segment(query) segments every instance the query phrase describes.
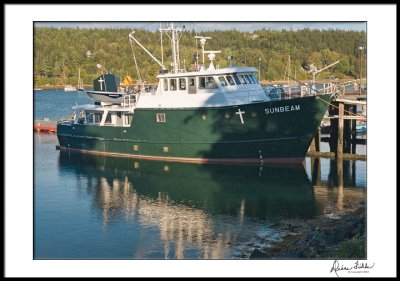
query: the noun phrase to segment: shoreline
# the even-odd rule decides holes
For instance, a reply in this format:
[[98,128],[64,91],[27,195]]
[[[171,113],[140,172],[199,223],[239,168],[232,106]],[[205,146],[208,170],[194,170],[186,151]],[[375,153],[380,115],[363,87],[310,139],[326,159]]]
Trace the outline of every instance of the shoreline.
[[265,244],[258,248],[253,249],[248,259],[275,259],[279,260],[300,259],[366,259],[366,209],[364,200],[363,200],[350,210],[345,211],[342,214],[333,212],[314,218],[305,220],[300,222],[284,221],[279,223],[281,228],[287,229],[289,234],[283,236],[280,241],[270,244]]

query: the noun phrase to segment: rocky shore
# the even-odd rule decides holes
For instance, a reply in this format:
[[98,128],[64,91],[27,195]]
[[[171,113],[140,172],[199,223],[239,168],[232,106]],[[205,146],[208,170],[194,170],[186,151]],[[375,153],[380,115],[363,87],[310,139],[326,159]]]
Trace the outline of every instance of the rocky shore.
[[263,247],[254,249],[248,259],[347,259],[361,259],[366,258],[366,210],[364,202],[359,202],[357,207],[343,214],[326,214],[323,216],[294,223],[283,221],[281,227],[288,230],[288,234],[283,236],[281,240]]

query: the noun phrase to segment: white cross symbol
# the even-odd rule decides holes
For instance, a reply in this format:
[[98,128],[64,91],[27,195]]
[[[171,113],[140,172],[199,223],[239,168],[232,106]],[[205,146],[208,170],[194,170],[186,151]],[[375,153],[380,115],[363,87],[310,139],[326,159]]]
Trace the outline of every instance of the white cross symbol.
[[245,114],[244,110],[243,112],[239,109],[237,110],[239,111],[234,114],[239,114],[240,115],[241,123],[244,124],[243,118],[242,114]]
[[101,91],[102,89],[102,83],[105,81],[101,78],[98,80],[100,83]]

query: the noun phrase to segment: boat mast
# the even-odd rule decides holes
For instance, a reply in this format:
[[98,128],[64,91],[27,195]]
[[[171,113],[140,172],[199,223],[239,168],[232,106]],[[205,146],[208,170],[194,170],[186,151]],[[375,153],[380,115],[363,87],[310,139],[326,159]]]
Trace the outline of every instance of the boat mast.
[[78,69],[78,90],[79,90],[81,86],[80,79],[81,81],[80,76],[80,66]]
[[172,46],[173,64],[173,68],[175,75],[178,71],[177,59],[176,52],[177,51],[176,48],[177,44],[175,36],[174,25],[172,22],[170,27],[172,34]]
[[170,23],[170,26],[167,28],[160,28],[160,32],[165,31],[171,31],[171,37],[166,33],[169,38],[171,39],[172,53],[172,58],[173,60],[172,65],[173,69],[173,73],[177,74],[180,68],[179,55],[179,39],[180,41],[179,33],[181,33],[183,29],[181,28],[175,28],[173,23]]

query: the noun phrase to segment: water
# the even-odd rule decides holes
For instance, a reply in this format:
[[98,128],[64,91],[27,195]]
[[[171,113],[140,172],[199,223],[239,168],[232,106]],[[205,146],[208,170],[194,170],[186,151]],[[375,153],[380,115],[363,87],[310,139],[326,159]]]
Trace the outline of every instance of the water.
[[[145,161],[141,160],[84,155],[58,151],[54,148],[58,143],[56,135],[51,133],[34,133],[34,259],[247,259],[254,248],[264,248],[288,234],[288,230],[281,227],[282,222],[289,221],[295,223],[327,214],[344,212],[355,202],[364,200],[366,188],[366,161],[345,161],[338,163],[333,160],[307,158],[304,164],[285,167],[263,166],[235,166],[201,165]],[[76,99],[80,105],[91,101],[82,94],[65,93],[60,91],[35,91],[35,118],[41,116],[55,119],[59,116],[70,114]]]
[[83,92],[66,92],[63,90],[42,90],[38,91],[34,91],[34,120],[43,120],[44,118],[48,118],[51,120],[59,120],[64,117],[70,116],[74,112],[71,108],[77,104],[80,105],[92,103],[91,99]]

